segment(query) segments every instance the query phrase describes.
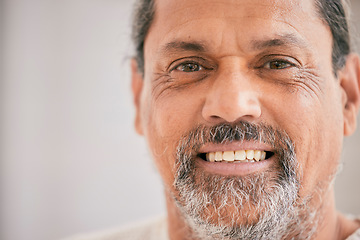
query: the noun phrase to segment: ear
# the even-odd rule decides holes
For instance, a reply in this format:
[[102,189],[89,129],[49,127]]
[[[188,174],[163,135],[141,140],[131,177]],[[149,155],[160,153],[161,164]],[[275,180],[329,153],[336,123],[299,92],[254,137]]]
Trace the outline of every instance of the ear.
[[350,54],[347,58],[345,67],[339,72],[339,77],[341,86],[344,91],[342,105],[343,103],[344,125],[344,135],[347,136],[353,134],[356,129],[357,123],[357,117],[360,105],[360,60],[358,55],[354,54]]
[[142,74],[138,71],[138,65],[134,57],[131,61],[132,86],[133,100],[136,109],[135,122],[135,128],[137,133],[141,135],[143,135],[143,131],[141,119],[141,96],[143,85],[143,78]]

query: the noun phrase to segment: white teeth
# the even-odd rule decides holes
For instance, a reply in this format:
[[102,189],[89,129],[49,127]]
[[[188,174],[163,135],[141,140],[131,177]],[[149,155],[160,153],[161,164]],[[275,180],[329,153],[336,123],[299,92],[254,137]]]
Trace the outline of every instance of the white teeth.
[[234,151],[227,151],[223,152],[223,160],[228,161],[234,161],[234,155],[235,157]]
[[238,163],[243,162],[256,162],[261,161],[266,159],[266,153],[265,151],[255,150],[239,150],[237,151],[211,152],[206,154],[206,160],[210,162],[219,162],[223,161],[228,162],[234,162]]
[[260,160],[265,160],[266,156],[266,152],[264,151],[260,153],[262,154],[261,155]]
[[254,150],[246,150],[246,153],[247,157],[245,157],[249,160],[252,160],[254,157]]
[[240,151],[235,151],[235,160],[244,160],[246,159],[246,155],[245,150],[238,150]]
[[211,152],[211,153],[205,155],[210,156],[208,158],[210,159],[207,161],[214,162],[215,162],[215,152]]
[[261,159],[261,151],[257,150],[255,150],[254,153],[254,158],[257,162],[258,161]]
[[215,152],[215,161],[222,161],[223,159],[223,152]]

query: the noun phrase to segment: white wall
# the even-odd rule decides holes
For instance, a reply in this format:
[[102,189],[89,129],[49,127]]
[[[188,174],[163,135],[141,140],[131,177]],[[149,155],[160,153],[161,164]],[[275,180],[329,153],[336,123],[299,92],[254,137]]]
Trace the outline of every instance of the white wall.
[[[145,142],[135,134],[132,123],[134,112],[130,93],[129,58],[131,54],[130,29],[131,0],[2,0],[0,7],[3,28],[1,32],[2,48],[1,97],[0,144],[0,240],[41,240],[56,239],[79,232],[90,231],[125,223],[163,212],[164,204],[160,180],[147,153]],[[360,130],[346,142],[344,157],[345,167],[337,183],[338,207],[344,211],[360,214],[360,173]],[[358,9],[360,4],[356,1]]]
[[93,230],[130,221],[161,212],[163,207],[160,181],[148,156],[144,142],[133,130],[133,111],[130,90],[128,58],[131,53],[129,22],[131,5],[131,1],[107,0],[9,0],[4,2],[6,18],[4,31],[4,49],[5,69],[1,92],[3,108],[2,118],[1,187],[1,219],[0,240],[37,240],[54,239],[78,232]]

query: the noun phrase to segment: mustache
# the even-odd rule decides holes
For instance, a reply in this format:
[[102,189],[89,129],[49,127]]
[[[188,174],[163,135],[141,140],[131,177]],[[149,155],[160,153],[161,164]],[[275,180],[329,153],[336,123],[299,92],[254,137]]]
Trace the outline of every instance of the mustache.
[[276,155],[278,160],[277,164],[281,169],[284,174],[284,178],[288,179],[292,177],[300,177],[301,172],[296,172],[300,169],[296,160],[295,145],[288,135],[285,131],[265,123],[253,123],[245,121],[240,121],[235,123],[224,123],[212,126],[200,125],[196,127],[183,137],[179,142],[176,155],[176,164],[178,171],[178,177],[181,178],[191,172],[195,165],[194,158],[199,153],[199,149],[204,145],[208,143],[222,144],[229,143],[236,141],[252,141],[267,144],[272,147],[272,154]]
[[235,123],[224,123],[213,126],[200,125],[195,128],[186,134],[179,142],[177,150],[178,152],[182,152],[192,150],[192,152],[197,152],[200,148],[202,146],[208,143],[221,144],[230,143],[236,141],[252,141],[260,143],[264,143],[271,146],[277,153],[281,153],[282,149],[288,149],[292,151],[294,150],[294,144],[286,132],[282,130],[275,128],[270,125],[263,123],[252,123],[245,121],[240,121]]

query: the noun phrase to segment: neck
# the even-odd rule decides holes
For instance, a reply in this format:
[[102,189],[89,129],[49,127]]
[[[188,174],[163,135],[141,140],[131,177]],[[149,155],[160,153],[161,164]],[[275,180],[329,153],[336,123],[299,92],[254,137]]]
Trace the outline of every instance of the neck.
[[176,205],[173,198],[169,192],[166,192],[166,199],[168,219],[168,227],[169,239],[174,240],[188,240],[192,239],[186,236],[191,236],[191,232],[192,232],[189,226],[187,226],[186,222]]
[[[360,227],[360,223],[354,222],[347,219],[336,211],[335,207],[334,194],[333,190],[330,190],[323,199],[323,204],[322,210],[318,213],[321,214],[320,218],[320,222],[315,236],[314,236],[313,240],[334,240],[345,239]],[[194,240],[192,236],[192,230],[187,224],[184,218],[179,210],[176,205],[173,198],[168,191],[166,194],[166,198],[168,217],[168,228],[169,236],[171,240]]]
[[323,200],[323,204],[321,209],[319,213],[320,215],[320,220],[318,228],[316,233],[314,237],[315,240],[330,239],[328,240],[337,239],[343,239],[340,236],[341,229],[340,224],[338,217],[338,213],[337,213],[335,208],[334,193],[333,189],[332,189],[327,192],[325,196],[322,197]]
[[327,239],[332,240],[341,240],[346,239],[353,233],[360,228],[360,223],[353,220],[348,219],[338,212],[337,212],[335,207],[334,192],[332,188],[324,198],[324,208],[322,213],[322,217],[323,221],[319,224],[318,233],[314,239],[317,240],[323,240]]

